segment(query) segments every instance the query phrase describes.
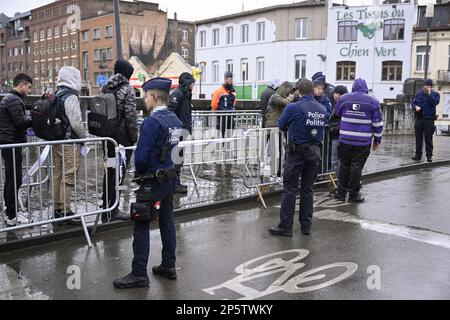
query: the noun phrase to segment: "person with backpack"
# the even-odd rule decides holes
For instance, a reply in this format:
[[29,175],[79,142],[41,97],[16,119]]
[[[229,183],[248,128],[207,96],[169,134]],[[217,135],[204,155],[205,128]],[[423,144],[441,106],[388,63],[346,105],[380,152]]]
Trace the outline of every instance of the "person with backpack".
[[[100,95],[111,93],[114,95],[114,101],[109,103],[108,108],[116,108],[117,116],[117,125],[113,127],[112,133],[102,135],[115,139],[119,145],[126,147],[134,146],[137,142],[138,138],[138,128],[136,104],[136,96],[134,90],[129,81],[134,71],[134,67],[126,60],[120,59],[116,61],[114,68],[114,74],[102,88]],[[116,182],[116,176],[115,167],[108,167],[103,180],[103,193],[102,197],[103,203],[103,209],[110,208],[113,206],[116,200],[116,192],[115,188]],[[102,215],[102,222],[125,220],[129,219],[131,215],[123,213],[117,208],[111,212],[110,218],[107,213]],[[125,165],[122,166],[121,179],[120,184],[122,185],[134,151],[126,150]],[[106,145],[108,158],[115,158],[115,148],[113,144],[109,142]]]
[[[28,75],[21,73],[16,76],[13,81],[13,88],[4,98],[0,104],[0,145],[4,145],[20,143],[24,143],[27,141],[26,134],[26,130],[31,127],[32,123],[31,118],[27,117],[25,105],[23,100],[31,91],[33,80]],[[16,200],[18,191],[22,184],[22,148],[10,148],[0,150],[5,169],[5,181],[3,191],[7,217],[6,224],[9,227],[13,227],[18,224],[27,224],[31,222],[26,218],[17,216]]]
[[[54,168],[54,175],[55,179],[54,190],[54,195],[55,209],[54,216],[56,219],[75,215],[71,208],[71,196],[74,188],[75,178],[81,162],[80,154],[79,153],[80,149],[78,145],[68,144],[61,144],[53,146]],[[86,132],[83,124],[81,108],[79,98],[79,93],[81,89],[81,77],[79,69],[69,66],[64,66],[59,70],[56,96],[62,116],[65,132],[65,139],[69,140],[86,139]],[[76,226],[81,224],[80,218],[75,218],[68,221],[70,225]]]
[[[233,85],[233,73],[228,71],[224,74],[225,80],[224,84],[213,93],[212,102],[211,106],[213,111],[230,112],[234,112],[236,103],[236,92]],[[217,116],[217,130],[221,131],[222,138],[225,138],[227,130],[234,129],[234,121],[233,116]]]
[[[192,136],[192,93],[195,83],[195,78],[189,73],[185,72],[180,75],[179,80],[179,85],[170,95],[168,99],[168,110],[174,112],[182,124],[183,129],[190,133],[188,134]],[[181,167],[183,166],[178,166],[177,185],[175,189],[175,193],[182,194],[188,194],[188,187],[181,184],[180,176],[181,174]]]

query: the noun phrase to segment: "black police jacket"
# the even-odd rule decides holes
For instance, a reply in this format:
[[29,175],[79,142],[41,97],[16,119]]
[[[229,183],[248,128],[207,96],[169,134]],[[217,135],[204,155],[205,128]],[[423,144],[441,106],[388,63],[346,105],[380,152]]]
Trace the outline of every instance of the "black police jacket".
[[27,129],[31,127],[32,123],[32,119],[26,116],[26,108],[21,94],[14,90],[10,91],[0,103],[0,143],[6,144],[13,143],[23,143],[27,141],[26,133]]

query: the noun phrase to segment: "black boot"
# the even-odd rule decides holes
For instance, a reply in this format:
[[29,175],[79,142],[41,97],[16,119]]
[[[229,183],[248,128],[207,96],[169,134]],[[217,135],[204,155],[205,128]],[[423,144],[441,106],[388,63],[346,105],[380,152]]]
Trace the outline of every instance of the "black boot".
[[432,163],[433,161],[432,157],[427,157],[427,161],[428,163]]
[[118,279],[114,280],[113,284],[115,288],[120,289],[141,288],[148,288],[150,283],[148,277],[140,277],[134,276],[132,273],[128,274],[128,275]]
[[412,160],[417,161],[421,161],[422,157],[418,155],[414,155],[416,156],[412,157]]
[[289,231],[280,227],[278,224],[277,226],[276,226],[269,228],[269,232],[273,235],[279,236],[292,237],[292,231]]
[[346,200],[346,194],[342,194],[342,193],[337,192],[334,194],[334,198],[339,201],[345,202]]
[[157,266],[154,266],[152,269],[153,274],[165,277],[170,280],[176,280],[177,278],[176,268],[165,268],[161,265]]
[[188,187],[184,185],[180,185],[182,184],[178,185],[177,185],[174,192],[178,194],[187,194],[188,192]]

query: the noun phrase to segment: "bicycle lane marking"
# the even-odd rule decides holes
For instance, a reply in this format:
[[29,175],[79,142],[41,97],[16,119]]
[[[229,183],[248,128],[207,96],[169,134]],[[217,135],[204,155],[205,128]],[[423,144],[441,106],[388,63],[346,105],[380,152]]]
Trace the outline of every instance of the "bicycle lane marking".
[[433,245],[439,246],[450,250],[450,235],[431,230],[421,228],[378,221],[374,220],[362,219],[350,214],[334,210],[326,210],[320,211],[314,214],[314,217],[320,220],[327,220],[345,222],[360,226],[363,229],[396,236]]
[[0,263],[0,300],[50,300],[50,298],[41,291],[38,290],[30,285],[30,281],[22,275],[18,273],[8,266]]

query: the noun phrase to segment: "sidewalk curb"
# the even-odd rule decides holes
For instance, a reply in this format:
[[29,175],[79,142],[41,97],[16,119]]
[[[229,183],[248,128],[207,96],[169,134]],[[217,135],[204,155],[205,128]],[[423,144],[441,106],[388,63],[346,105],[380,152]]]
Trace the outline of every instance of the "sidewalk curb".
[[[6,254],[10,252],[46,244],[50,242],[69,239],[69,238],[84,237],[84,231],[80,228],[73,228],[73,229],[36,237],[31,239],[22,239],[10,241],[5,244],[0,245],[0,254]],[[395,174],[405,173],[417,170],[427,169],[448,166],[450,165],[450,160],[442,160],[431,163],[422,163],[407,165],[401,167],[370,173],[363,176],[363,181],[369,181],[373,182],[385,179]],[[209,204],[203,206],[184,209],[179,209],[175,210],[175,217],[182,217],[196,214],[200,216],[203,212],[216,210],[220,208],[228,207],[243,203],[256,202],[257,196],[253,195],[236,199],[219,201]],[[127,228],[131,226],[131,221],[121,221],[103,225],[98,225],[96,234],[102,233],[121,228]],[[282,190],[276,190],[264,194],[266,199],[273,198],[282,194]],[[327,187],[328,181],[316,184],[316,189]],[[88,227],[89,231],[92,231],[92,227]]]

